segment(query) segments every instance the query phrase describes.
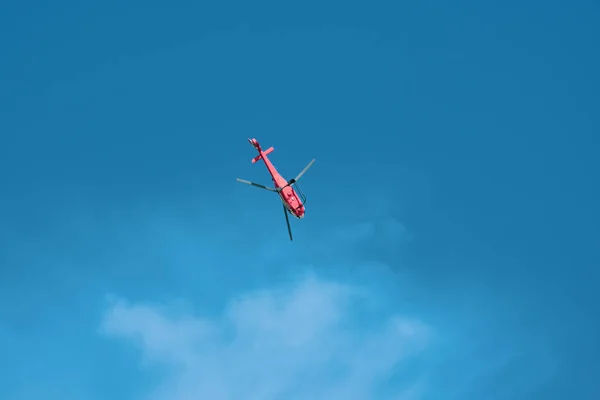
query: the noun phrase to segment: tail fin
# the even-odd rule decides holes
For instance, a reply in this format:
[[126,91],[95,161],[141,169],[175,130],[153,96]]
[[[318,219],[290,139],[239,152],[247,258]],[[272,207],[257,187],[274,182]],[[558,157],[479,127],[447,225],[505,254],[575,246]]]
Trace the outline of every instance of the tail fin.
[[261,150],[262,152],[261,147],[257,139],[253,138],[252,139],[248,138],[248,142],[257,150],[260,152]]
[[270,148],[263,152],[262,150],[258,150],[262,153],[260,154],[251,160],[252,163],[256,163],[258,161],[262,159],[263,155],[266,155],[270,153],[274,150],[274,147],[270,147]]

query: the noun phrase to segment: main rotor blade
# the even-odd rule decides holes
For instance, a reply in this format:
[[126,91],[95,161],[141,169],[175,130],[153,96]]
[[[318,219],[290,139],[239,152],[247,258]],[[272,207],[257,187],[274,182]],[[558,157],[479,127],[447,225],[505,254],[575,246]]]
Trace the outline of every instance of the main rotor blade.
[[289,220],[288,212],[284,204],[283,207],[283,208],[286,220],[287,227],[289,235],[291,241],[293,240],[291,228]]
[[238,182],[244,183],[247,184],[263,189],[274,192],[276,192],[276,189],[267,187],[263,185],[252,182],[245,180],[241,180],[243,179],[236,178]]
[[294,183],[299,180],[302,176],[312,165],[315,161],[315,159],[313,159],[298,175],[298,176],[290,181],[290,185],[292,183]]

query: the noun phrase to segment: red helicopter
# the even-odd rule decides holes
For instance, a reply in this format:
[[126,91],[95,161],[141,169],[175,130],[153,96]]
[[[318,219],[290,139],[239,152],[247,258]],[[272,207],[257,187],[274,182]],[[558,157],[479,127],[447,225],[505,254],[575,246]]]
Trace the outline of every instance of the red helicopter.
[[315,158],[294,178],[288,181],[281,176],[271,162],[266,156],[274,150],[273,146],[269,148],[264,152],[256,139],[248,139],[249,142],[260,154],[251,160],[253,164],[262,159],[264,162],[272,178],[275,188],[272,188],[245,180],[237,178],[237,181],[270,191],[277,193],[282,201],[290,240],[293,240],[288,213],[296,218],[301,219],[305,216],[305,208],[306,198],[296,183],[302,176],[312,165],[315,161]]

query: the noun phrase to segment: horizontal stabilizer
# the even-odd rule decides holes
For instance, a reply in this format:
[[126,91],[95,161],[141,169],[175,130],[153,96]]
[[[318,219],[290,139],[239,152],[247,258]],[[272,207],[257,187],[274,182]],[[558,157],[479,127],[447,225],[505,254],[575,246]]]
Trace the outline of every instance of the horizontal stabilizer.
[[267,155],[273,151],[274,149],[274,147],[270,147],[265,151],[260,154],[254,158],[252,159],[252,163],[256,163],[257,161],[261,160],[263,155]]

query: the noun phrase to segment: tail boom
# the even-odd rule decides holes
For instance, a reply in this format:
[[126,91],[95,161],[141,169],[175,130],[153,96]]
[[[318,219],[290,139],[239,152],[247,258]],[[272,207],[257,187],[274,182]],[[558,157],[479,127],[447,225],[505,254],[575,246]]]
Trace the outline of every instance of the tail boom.
[[248,138],[248,140],[253,147],[259,152],[259,155],[255,157],[250,162],[255,163],[258,161],[263,160],[269,172],[276,187],[280,188],[287,185],[287,181],[278,173],[276,169],[271,162],[267,157],[274,149],[274,147],[270,147],[265,151],[263,151],[258,141],[254,138],[252,139]]

